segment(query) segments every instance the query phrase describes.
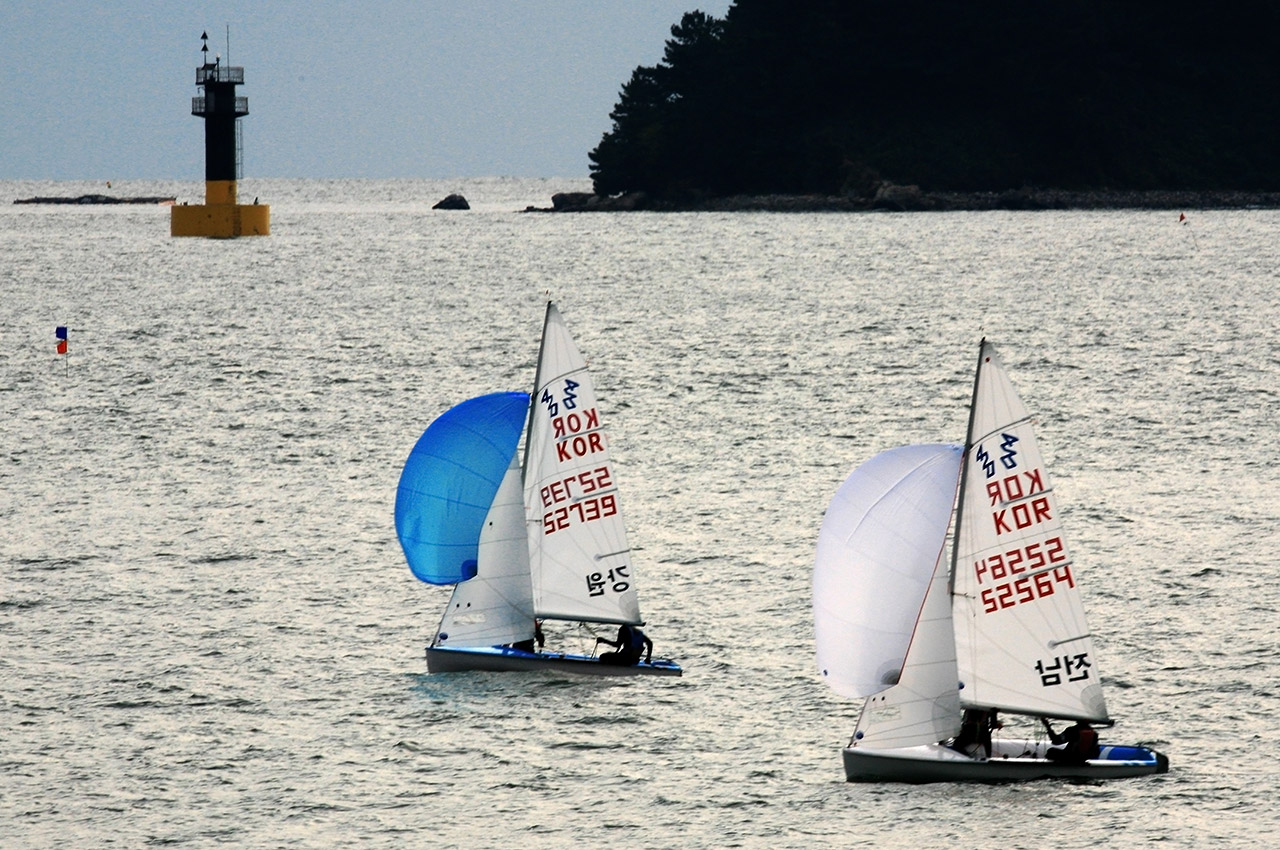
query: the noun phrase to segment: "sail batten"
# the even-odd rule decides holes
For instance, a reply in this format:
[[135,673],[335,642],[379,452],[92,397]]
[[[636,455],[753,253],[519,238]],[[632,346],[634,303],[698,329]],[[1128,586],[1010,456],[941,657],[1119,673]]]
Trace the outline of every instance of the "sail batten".
[[1017,425],[1030,424],[1034,421],[1030,415],[1025,415],[1013,421],[1007,422],[1000,426],[990,431],[980,435],[970,437],[969,446],[987,440],[999,433],[1002,428],[1007,429]]
[[1055,648],[1058,646],[1077,641],[1090,640],[1093,636],[1090,634],[1081,635],[1060,639],[1051,640],[1048,644],[1050,648]]

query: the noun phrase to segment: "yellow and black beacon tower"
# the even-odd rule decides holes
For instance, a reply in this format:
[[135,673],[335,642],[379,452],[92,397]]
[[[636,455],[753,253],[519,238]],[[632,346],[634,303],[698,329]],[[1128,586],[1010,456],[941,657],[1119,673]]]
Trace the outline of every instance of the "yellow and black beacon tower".
[[219,56],[211,64],[207,59],[207,32],[202,35],[203,64],[196,69],[196,84],[203,89],[203,95],[192,98],[192,114],[205,120],[206,196],[204,205],[176,205],[171,208],[171,237],[187,236],[223,238],[269,234],[270,208],[254,200],[254,204],[239,204],[237,193],[237,180],[240,175],[240,147],[239,118],[248,114],[248,97],[236,96],[236,87],[244,83],[244,68],[222,65]]

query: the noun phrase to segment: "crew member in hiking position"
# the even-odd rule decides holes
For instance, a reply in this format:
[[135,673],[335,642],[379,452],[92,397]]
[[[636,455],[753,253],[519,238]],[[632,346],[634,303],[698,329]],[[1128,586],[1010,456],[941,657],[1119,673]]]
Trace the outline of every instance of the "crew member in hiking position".
[[1080,720],[1060,733],[1055,732],[1047,719],[1042,717],[1041,721],[1048,733],[1051,741],[1055,746],[1046,752],[1046,757],[1050,760],[1077,764],[1100,757],[1099,736],[1087,720]]
[[638,662],[644,650],[646,663],[652,660],[653,642],[638,628],[624,623],[619,627],[616,640],[599,637],[595,638],[597,647],[602,643],[614,647],[616,651],[602,653],[599,657],[599,663],[621,666],[631,666]]

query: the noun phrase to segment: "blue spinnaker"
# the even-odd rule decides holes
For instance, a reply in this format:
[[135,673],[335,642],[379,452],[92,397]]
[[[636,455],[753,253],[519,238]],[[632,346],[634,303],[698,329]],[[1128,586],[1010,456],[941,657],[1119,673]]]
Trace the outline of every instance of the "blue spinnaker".
[[472,578],[477,572],[478,543],[484,520],[505,473],[517,449],[529,403],[528,393],[507,392],[484,395],[458,404],[433,421],[414,446],[404,466],[398,487],[395,511],[396,530],[411,571],[421,580],[433,584],[450,584]]

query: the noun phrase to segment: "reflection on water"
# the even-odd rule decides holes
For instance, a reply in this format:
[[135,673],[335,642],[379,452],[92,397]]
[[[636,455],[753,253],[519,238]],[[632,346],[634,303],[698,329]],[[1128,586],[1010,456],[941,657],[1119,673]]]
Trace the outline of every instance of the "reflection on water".
[[[1274,776],[1247,767],[1271,731],[1272,614],[1280,601],[1271,574],[1280,497],[1269,483],[1276,465],[1277,212],[1125,213],[547,215],[518,213],[571,184],[497,179],[460,185],[414,181],[256,181],[251,191],[273,205],[272,236],[231,242],[169,239],[167,209],[0,207],[0,397],[6,400],[4,463],[0,467],[0,657],[5,724],[0,845],[11,846],[172,843],[184,846],[395,846],[425,834],[438,846],[577,846],[587,840],[641,847],[810,847],[815,839],[903,848],[954,842],[960,822],[975,846],[1090,847],[1138,824],[1169,847],[1272,845]],[[1159,745],[1174,761],[1170,775],[1098,786],[856,787],[843,783],[839,754],[859,709],[825,690],[814,671],[808,577],[821,513],[836,485],[854,465],[892,444],[961,438],[979,338],[993,339],[1038,421],[1084,589],[1118,738]],[[448,593],[413,581],[393,536],[392,509],[400,464],[430,419],[459,400],[485,391],[529,389],[546,296],[557,300],[596,376],[637,557],[646,633],[687,671],[684,680],[604,680],[494,674],[426,676],[422,651]],[[72,185],[0,183],[12,197],[78,192]],[[432,212],[429,206],[452,190],[467,195],[472,212]],[[69,356],[53,353],[57,324],[71,327]],[[140,183],[121,193],[182,192],[182,186]]]

